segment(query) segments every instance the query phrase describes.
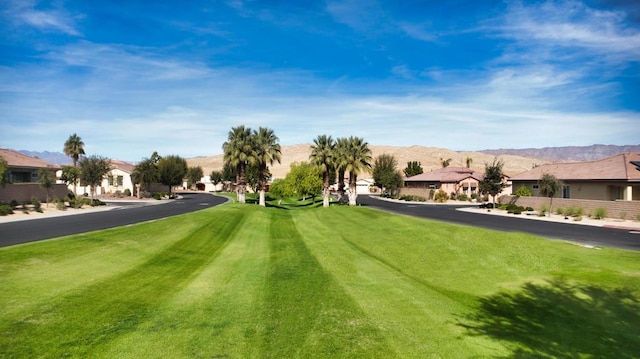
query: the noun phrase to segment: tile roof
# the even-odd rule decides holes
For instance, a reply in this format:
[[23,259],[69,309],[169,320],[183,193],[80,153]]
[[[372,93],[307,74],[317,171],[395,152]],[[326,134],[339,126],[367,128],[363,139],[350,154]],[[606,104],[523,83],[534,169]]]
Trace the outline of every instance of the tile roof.
[[49,163],[45,161],[38,158],[28,156],[16,151],[11,150],[7,149],[0,149],[0,157],[4,158],[7,163],[9,167],[20,168],[46,168],[54,170],[57,170],[61,168],[59,165]]
[[403,181],[408,182],[429,182],[452,183],[459,182],[469,177],[471,177],[477,180],[482,180],[484,176],[482,173],[473,170],[465,167],[446,167],[433,171],[424,173],[407,178]]
[[511,180],[519,181],[537,181],[546,173],[553,174],[558,180],[603,180],[640,181],[640,171],[632,162],[640,161],[640,153],[623,153],[611,157],[596,161],[586,162],[564,163],[560,163],[541,165],[530,170],[511,177]]
[[110,160],[111,164],[113,168],[119,169],[127,173],[132,174],[135,167],[133,164],[119,160]]

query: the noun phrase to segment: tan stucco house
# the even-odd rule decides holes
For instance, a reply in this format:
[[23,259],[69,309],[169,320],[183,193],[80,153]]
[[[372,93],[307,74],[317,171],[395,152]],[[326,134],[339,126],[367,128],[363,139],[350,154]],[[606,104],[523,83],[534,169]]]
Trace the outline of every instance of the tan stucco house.
[[534,196],[540,196],[538,182],[543,175],[547,173],[552,175],[563,182],[563,189],[556,197],[575,199],[600,200],[609,201],[613,200],[634,201],[640,201],[640,169],[635,163],[640,163],[640,153],[623,153],[599,161],[566,163],[560,163],[541,165],[530,170],[511,177],[514,190],[523,185],[529,188]]
[[[28,156],[16,151],[5,149],[0,149],[0,155],[7,163],[8,170],[5,174],[5,178],[8,183],[4,187],[0,187],[0,201],[7,202],[14,200],[21,202],[28,201],[34,196],[38,198],[42,201],[46,200],[47,194],[44,190],[40,188],[38,182],[40,170],[44,170],[51,171],[55,178],[55,172],[61,167],[38,158]],[[53,185],[50,195],[62,198],[66,196],[68,191],[64,185]]]
[[455,193],[459,195],[464,193],[468,196],[478,192],[478,184],[485,176],[481,173],[465,167],[446,167],[440,169],[410,177],[404,179],[404,187],[402,193],[409,192],[427,197],[430,190],[442,190],[448,194]]

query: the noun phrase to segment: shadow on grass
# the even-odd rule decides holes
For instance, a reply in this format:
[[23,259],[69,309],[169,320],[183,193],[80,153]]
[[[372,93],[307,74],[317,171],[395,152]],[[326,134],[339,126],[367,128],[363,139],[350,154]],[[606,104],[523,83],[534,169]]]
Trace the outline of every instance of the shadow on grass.
[[640,353],[640,299],[628,289],[609,289],[591,285],[571,284],[559,278],[544,284],[527,283],[517,293],[501,293],[480,299],[477,312],[467,316],[458,324],[467,329],[471,335],[488,336],[506,343],[514,353],[506,358],[637,358]]

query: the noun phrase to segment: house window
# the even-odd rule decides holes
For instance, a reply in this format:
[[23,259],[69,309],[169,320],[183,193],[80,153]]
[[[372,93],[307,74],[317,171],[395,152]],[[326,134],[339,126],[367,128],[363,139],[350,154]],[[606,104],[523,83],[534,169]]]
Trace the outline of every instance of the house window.
[[117,186],[123,186],[123,176],[117,176]]
[[571,198],[570,195],[570,186],[568,185],[564,185],[563,188],[563,198]]
[[539,190],[539,185],[537,184],[533,184],[535,185],[532,185],[533,190]]
[[108,179],[107,179],[109,187],[110,186],[115,185],[114,180],[114,179],[113,175],[108,175]]

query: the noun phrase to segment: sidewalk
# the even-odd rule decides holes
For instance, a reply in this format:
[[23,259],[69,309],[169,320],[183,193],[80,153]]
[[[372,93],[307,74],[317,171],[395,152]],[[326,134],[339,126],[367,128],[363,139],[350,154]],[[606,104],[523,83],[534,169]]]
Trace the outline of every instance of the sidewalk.
[[[57,209],[55,203],[49,203],[48,208],[46,203],[41,204],[42,213],[34,211],[31,205],[28,208],[28,213],[24,213],[20,206],[14,210],[14,214],[4,216],[0,216],[0,224],[5,223],[28,220],[34,219],[51,218],[72,215],[83,214],[106,211],[122,208],[133,204],[145,205],[158,205],[166,203],[173,200],[138,199],[116,198],[98,198],[107,205],[94,207],[85,205],[78,209],[68,207],[64,210]],[[126,206],[120,205],[118,203],[127,203]]]

